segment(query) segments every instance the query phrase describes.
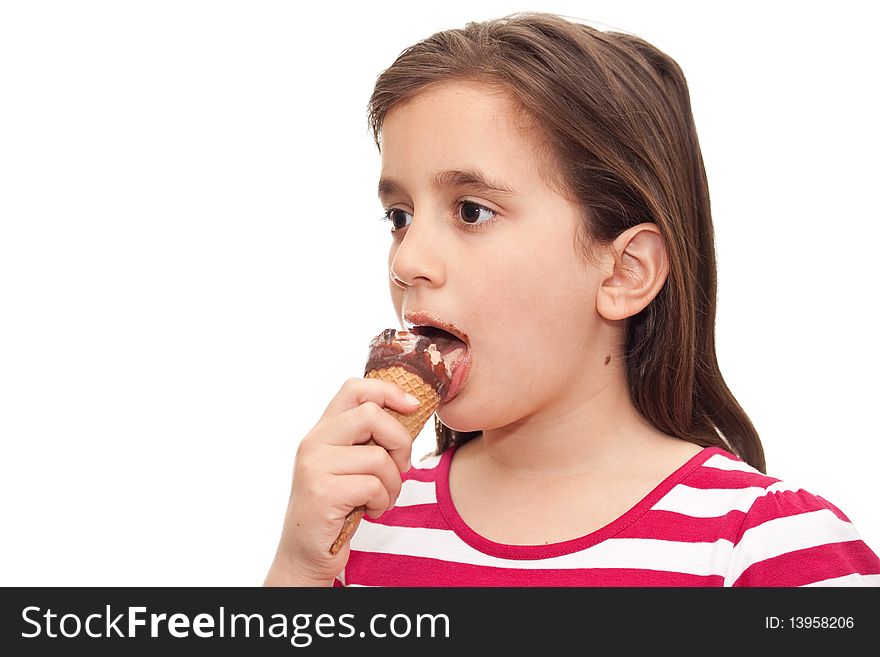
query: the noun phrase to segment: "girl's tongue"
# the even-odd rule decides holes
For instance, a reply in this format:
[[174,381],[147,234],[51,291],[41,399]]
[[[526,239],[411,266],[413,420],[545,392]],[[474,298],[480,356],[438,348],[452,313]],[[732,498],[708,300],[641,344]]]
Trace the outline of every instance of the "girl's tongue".
[[459,365],[467,352],[467,348],[464,342],[450,333],[432,327],[419,330],[419,333],[428,337],[440,353],[449,377],[452,378],[456,369]]
[[454,375],[456,369],[464,357],[467,351],[465,344],[461,340],[456,340],[457,344],[451,346],[447,349],[440,349],[446,369],[451,379]]

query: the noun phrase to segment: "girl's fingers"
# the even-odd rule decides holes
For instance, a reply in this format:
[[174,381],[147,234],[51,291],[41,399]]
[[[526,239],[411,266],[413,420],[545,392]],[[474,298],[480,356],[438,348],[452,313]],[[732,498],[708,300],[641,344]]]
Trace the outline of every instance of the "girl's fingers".
[[340,522],[353,509],[360,506],[366,506],[368,515],[372,518],[377,518],[391,507],[391,497],[382,482],[376,476],[355,474],[353,475],[339,475],[335,483],[339,501],[341,505],[337,510],[339,514]]
[[398,467],[384,448],[374,445],[366,446],[350,447],[329,446],[323,450],[320,458],[324,461],[324,470],[330,474],[340,476],[368,474],[377,478],[388,493],[389,505],[395,501],[399,495],[402,485],[401,475]]
[[328,445],[346,446],[363,445],[371,440],[385,450],[390,455],[401,473],[409,469],[409,462],[413,439],[406,428],[395,418],[374,402],[365,402],[358,406],[345,411],[320,423],[311,434],[311,442],[318,442]]
[[364,378],[360,379],[352,378],[347,380],[325,410],[321,420],[329,418],[368,402],[372,402],[380,407],[387,407],[404,414],[410,413],[417,409],[419,405],[418,400],[408,395],[396,384],[378,379]]

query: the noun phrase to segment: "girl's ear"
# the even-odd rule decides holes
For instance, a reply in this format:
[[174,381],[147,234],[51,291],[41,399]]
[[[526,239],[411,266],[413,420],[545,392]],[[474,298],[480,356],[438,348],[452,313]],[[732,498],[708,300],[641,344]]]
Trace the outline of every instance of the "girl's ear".
[[654,223],[642,223],[627,230],[617,237],[603,256],[603,279],[598,289],[597,310],[605,319],[618,320],[635,315],[647,306],[657,295],[666,281],[669,269],[665,241]]

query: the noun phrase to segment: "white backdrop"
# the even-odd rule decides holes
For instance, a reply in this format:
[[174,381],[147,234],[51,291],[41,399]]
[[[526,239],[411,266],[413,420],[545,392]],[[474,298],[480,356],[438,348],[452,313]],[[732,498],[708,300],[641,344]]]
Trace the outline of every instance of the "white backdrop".
[[[875,86],[874,33],[859,3],[739,2],[720,12],[713,3],[596,1],[323,3],[154,1],[146,2],[0,2],[0,585],[260,585],[271,560],[284,514],[295,448],[345,378],[361,375],[367,340],[396,320],[387,294],[385,256],[389,239],[375,192],[379,160],[367,131],[364,108],[375,78],[405,46],[440,29],[523,10],[552,11],[639,34],[673,56],[687,74],[711,188],[719,262],[718,355],[725,379],[762,434],[770,473],[826,497],[848,514],[874,551],[880,549],[878,486],[876,280],[878,132],[870,88]],[[429,426],[416,443],[420,454],[433,445]]]

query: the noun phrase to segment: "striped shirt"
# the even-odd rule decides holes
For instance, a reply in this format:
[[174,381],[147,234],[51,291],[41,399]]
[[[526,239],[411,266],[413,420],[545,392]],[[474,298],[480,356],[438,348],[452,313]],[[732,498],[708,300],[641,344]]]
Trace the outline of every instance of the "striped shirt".
[[404,483],[395,507],[374,521],[365,516],[351,542],[350,559],[335,584],[361,586],[652,586],[880,586],[880,559],[863,541],[850,521],[839,509],[821,497],[763,474],[726,451],[712,446],[695,455],[622,516],[584,537],[548,545],[508,545],[490,541],[469,528],[456,511],[450,496],[448,476],[454,449],[424,459],[403,476]]

